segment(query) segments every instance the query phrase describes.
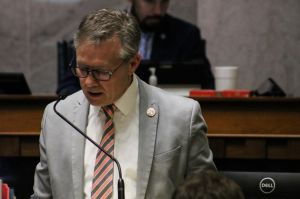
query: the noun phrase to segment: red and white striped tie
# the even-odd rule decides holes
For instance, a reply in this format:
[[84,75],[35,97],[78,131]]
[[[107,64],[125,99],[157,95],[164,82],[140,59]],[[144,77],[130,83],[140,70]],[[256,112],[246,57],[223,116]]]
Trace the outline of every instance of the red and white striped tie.
[[[92,188],[91,197],[93,199],[105,199],[112,198],[113,194],[113,172],[114,164],[113,160],[106,155],[100,150],[98,150],[96,158]],[[104,126],[102,139],[99,145],[110,154],[113,155],[114,147],[114,131],[115,131],[113,123],[113,119],[114,109],[113,104],[108,106],[102,107],[103,111],[106,116],[106,120]]]

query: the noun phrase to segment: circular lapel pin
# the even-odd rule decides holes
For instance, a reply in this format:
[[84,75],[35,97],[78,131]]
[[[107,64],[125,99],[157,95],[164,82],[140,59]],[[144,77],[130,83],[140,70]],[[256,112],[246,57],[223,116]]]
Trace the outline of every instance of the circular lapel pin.
[[151,117],[155,116],[156,112],[154,108],[153,107],[149,107],[151,108],[148,108],[146,114],[147,112],[147,116]]

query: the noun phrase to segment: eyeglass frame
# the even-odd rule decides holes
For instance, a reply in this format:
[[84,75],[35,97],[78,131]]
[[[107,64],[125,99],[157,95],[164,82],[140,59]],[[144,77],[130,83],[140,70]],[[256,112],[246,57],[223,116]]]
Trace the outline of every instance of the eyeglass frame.
[[[76,63],[76,66],[72,66],[73,63],[75,58],[72,58],[71,63],[69,65],[71,68],[71,72],[72,70],[73,75],[79,78],[86,78],[91,74],[94,79],[98,81],[108,81],[110,80],[112,75],[123,65],[125,61],[123,59],[122,61],[116,68],[111,71],[106,70],[98,68],[99,69],[90,69],[86,67],[87,68],[79,67]],[[107,79],[98,79],[95,74],[95,72],[97,72],[105,76],[107,76]],[[87,74],[83,76],[79,76],[76,72],[76,69],[78,69],[82,71],[87,73]]]

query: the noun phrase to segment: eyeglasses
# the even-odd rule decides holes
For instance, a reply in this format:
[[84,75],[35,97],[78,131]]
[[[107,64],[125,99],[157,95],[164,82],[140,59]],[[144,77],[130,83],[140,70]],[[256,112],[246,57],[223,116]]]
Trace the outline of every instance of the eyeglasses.
[[121,66],[124,62],[123,60],[113,71],[109,71],[101,69],[90,69],[86,67],[79,66],[71,67],[71,69],[74,75],[80,78],[85,78],[89,76],[90,73],[94,79],[100,81],[106,81],[110,80],[110,79],[114,72],[116,72]]

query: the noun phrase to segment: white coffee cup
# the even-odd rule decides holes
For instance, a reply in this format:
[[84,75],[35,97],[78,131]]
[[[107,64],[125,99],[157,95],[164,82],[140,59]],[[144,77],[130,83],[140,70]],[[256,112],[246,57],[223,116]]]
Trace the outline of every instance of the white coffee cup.
[[216,89],[217,91],[228,90],[237,89],[238,70],[238,67],[236,66],[218,66],[214,67],[214,72]]

